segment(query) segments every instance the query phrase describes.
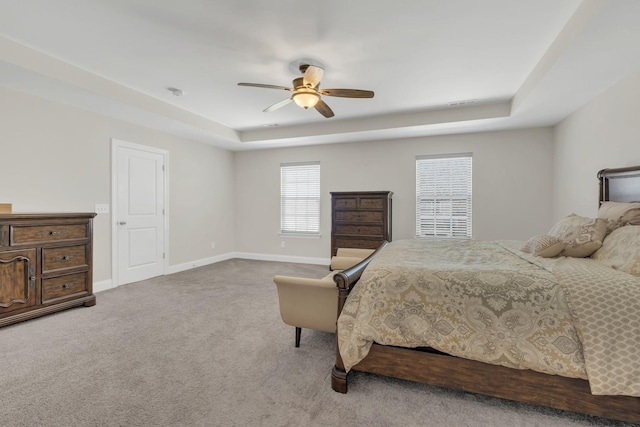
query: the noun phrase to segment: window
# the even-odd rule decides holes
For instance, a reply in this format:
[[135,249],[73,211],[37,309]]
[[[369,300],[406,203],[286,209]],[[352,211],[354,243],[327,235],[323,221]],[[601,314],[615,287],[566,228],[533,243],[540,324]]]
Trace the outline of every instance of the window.
[[311,162],[309,163],[281,164],[281,233],[319,234],[320,198],[320,162]]
[[416,231],[417,237],[428,237],[471,238],[472,188],[472,153],[459,154],[438,156],[421,156],[416,158]]

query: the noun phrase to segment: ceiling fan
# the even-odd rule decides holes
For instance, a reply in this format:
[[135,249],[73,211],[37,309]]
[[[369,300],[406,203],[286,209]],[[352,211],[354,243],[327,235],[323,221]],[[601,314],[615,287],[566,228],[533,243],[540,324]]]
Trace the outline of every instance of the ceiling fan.
[[319,86],[324,72],[323,68],[314,65],[303,64],[298,67],[303,76],[295,79],[292,82],[293,87],[287,87],[274,85],[254,83],[238,83],[239,86],[245,86],[265,88],[283,90],[293,92],[292,96],[270,106],[263,110],[265,112],[273,111],[282,107],[293,101],[302,108],[307,109],[313,107],[325,117],[330,118],[334,116],[332,109],[321,99],[321,95],[351,98],[374,98],[374,92],[369,90],[349,89],[320,89]]

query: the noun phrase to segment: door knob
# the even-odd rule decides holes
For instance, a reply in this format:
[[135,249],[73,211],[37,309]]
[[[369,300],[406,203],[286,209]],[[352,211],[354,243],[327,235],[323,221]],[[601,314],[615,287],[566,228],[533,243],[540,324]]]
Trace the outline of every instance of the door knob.
[[126,221],[121,221],[120,220],[119,225],[126,225]]

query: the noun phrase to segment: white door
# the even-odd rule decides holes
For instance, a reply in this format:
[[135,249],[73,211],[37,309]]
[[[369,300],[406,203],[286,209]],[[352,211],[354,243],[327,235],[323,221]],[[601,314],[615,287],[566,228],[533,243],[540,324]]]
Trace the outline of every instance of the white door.
[[114,257],[116,263],[117,285],[138,281],[164,274],[165,218],[165,152],[147,147],[114,141],[115,204],[114,209],[115,230],[114,235],[117,241],[113,243],[117,251]]

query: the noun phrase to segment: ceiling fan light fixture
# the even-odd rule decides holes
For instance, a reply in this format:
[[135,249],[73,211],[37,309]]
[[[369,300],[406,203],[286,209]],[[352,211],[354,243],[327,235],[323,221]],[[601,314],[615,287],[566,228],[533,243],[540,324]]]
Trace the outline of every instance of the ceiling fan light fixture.
[[309,65],[303,63],[298,67],[304,76],[293,79],[291,87],[280,86],[268,84],[254,83],[238,83],[239,86],[245,86],[283,90],[292,92],[291,96],[275,103],[262,111],[267,112],[271,112],[283,107],[293,101],[300,107],[304,109],[315,108],[320,114],[326,118],[334,117],[334,113],[321,97],[326,96],[331,96],[347,98],[374,98],[374,92],[369,90],[351,89],[324,89],[320,90],[320,84],[324,72],[323,68],[316,65]]
[[318,93],[314,91],[301,90],[296,92],[292,96],[292,98],[297,105],[305,109],[312,108],[317,104],[320,99],[320,97]]

